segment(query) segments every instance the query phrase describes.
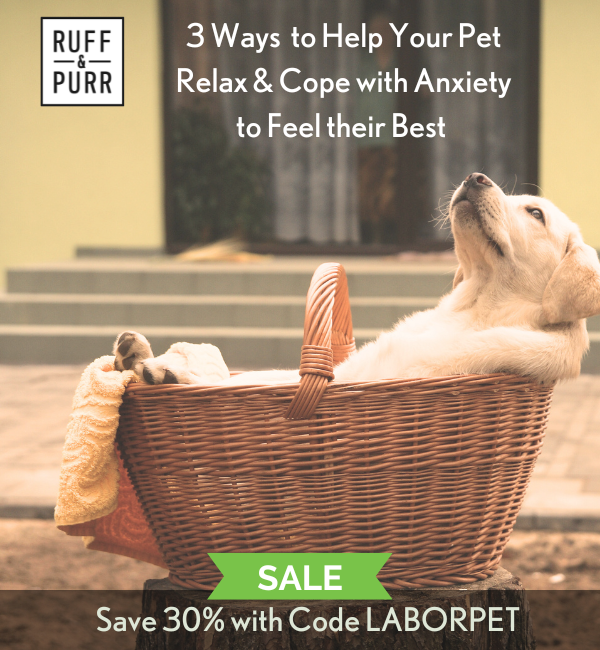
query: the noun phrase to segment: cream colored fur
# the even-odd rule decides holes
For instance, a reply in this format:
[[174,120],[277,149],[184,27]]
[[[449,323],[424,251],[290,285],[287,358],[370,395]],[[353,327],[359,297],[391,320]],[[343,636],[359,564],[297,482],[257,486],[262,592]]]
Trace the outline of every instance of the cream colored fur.
[[[419,312],[401,321],[390,331],[363,347],[335,369],[335,379],[343,381],[404,377],[411,378],[458,374],[507,372],[530,376],[541,382],[550,382],[577,377],[589,342],[584,318],[600,312],[600,264],[595,250],[583,243],[578,227],[548,200],[533,196],[506,196],[497,185],[464,189],[464,184],[457,189],[451,202],[450,217],[459,264],[453,291],[444,297],[435,309]],[[294,380],[296,373],[247,373],[234,378],[235,383],[262,381]],[[542,212],[545,224],[530,214],[535,208]]]
[[220,351],[216,346],[209,344],[192,344],[184,342],[180,342],[172,345],[165,354],[144,361],[144,367],[151,371],[156,383],[163,383],[166,372],[170,370],[178,379],[177,383],[211,385],[221,382],[229,377],[229,371],[223,359]]
[[[472,174],[459,186],[452,198],[449,214],[459,263],[452,292],[443,297],[436,308],[414,314],[360,349],[334,370],[336,381],[352,381],[505,372],[529,376],[542,383],[578,377],[582,358],[589,344],[584,318],[600,313],[600,264],[595,250],[583,243],[579,228],[548,200],[533,196],[508,196],[485,176]],[[245,372],[225,380],[229,384],[255,384],[295,382],[300,379],[297,371]],[[159,356],[153,363],[160,362],[163,376],[166,365]],[[194,383],[187,375],[179,383]]]

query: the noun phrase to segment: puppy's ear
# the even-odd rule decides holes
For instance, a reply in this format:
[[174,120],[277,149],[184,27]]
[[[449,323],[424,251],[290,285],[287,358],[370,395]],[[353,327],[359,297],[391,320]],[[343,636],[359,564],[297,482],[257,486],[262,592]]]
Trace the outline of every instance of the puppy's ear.
[[545,318],[551,324],[563,322],[571,322],[600,313],[600,264],[596,250],[580,241],[574,241],[570,239],[565,256],[553,273],[543,294],[542,307]]
[[454,279],[453,282],[453,290],[464,278],[464,274],[461,266],[459,265],[455,273]]

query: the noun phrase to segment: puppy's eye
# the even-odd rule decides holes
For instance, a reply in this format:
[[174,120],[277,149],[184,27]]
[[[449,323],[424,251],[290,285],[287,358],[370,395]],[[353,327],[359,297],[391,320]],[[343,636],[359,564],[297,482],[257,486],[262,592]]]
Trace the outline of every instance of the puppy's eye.
[[536,208],[527,208],[527,211],[535,218],[545,225],[545,219],[544,215],[542,211]]

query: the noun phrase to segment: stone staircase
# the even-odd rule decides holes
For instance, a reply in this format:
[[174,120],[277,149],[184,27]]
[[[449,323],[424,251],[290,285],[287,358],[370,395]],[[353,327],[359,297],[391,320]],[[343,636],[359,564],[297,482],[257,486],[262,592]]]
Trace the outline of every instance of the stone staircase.
[[[164,258],[141,260],[99,259],[79,259],[63,263],[24,266],[8,270],[6,293],[0,295],[0,363],[83,364],[110,352],[116,335],[126,329],[135,329],[145,334],[158,355],[175,341],[208,342],[219,346],[229,367],[238,369],[293,367],[298,365],[302,340],[305,298],[312,274],[323,259],[287,257],[256,263],[223,263],[183,264]],[[385,259],[350,258],[341,260],[347,270],[355,336],[359,345],[373,338],[400,318],[414,311],[433,307],[441,295],[451,288],[454,267],[447,263],[403,263]],[[600,373],[600,318],[588,320],[593,348],[584,363],[584,372]]]

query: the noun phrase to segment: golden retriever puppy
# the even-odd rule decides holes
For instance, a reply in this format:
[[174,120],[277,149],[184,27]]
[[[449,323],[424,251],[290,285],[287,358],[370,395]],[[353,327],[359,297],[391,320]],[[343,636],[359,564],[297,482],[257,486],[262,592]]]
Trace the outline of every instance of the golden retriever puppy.
[[506,196],[499,187],[483,174],[471,174],[453,194],[449,213],[459,265],[452,292],[444,297],[435,309],[417,313],[397,324],[394,329],[368,344],[335,369],[336,379],[372,379],[394,377],[422,377],[458,374],[506,372],[530,376],[542,382],[578,377],[582,357],[589,346],[585,318],[600,312],[600,264],[595,250],[583,242],[578,227],[548,200],[533,196]]
[[[469,175],[453,194],[449,214],[459,264],[452,292],[443,297],[436,308],[413,314],[356,352],[335,368],[335,380],[350,381],[504,372],[530,376],[542,383],[578,377],[582,358],[589,345],[585,318],[600,313],[600,264],[595,250],[583,242],[578,227],[548,200],[533,196],[508,196],[484,174],[475,173]],[[285,383],[299,381],[298,371],[244,372],[223,382],[234,384]],[[161,374],[172,383],[179,383],[177,367]],[[159,383],[150,374],[142,371],[147,383]],[[180,383],[191,383],[189,372]]]

